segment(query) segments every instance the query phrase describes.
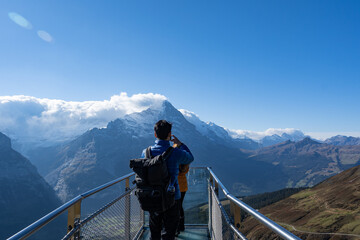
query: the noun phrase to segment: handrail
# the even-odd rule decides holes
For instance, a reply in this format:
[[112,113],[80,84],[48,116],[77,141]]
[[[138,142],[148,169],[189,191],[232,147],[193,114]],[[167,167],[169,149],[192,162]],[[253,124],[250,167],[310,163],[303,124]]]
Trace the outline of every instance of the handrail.
[[6,240],[12,240],[23,239],[30,236],[31,235],[43,227],[65,211],[80,201],[98,192],[103,190],[132,176],[136,174],[134,173],[130,173],[126,175],[111,181],[93,189],[86,192],[75,197],[43,217],[30,225],[9,238]]
[[65,211],[72,206],[81,200],[81,196],[79,195],[51,212],[35,222],[30,225],[17,233],[6,240],[12,240],[23,239],[30,236],[31,235],[40,229],[54,219]]
[[214,173],[211,169],[211,168],[207,167],[208,170],[212,177],[221,188],[223,192],[228,199],[232,201],[242,209],[249,213],[251,215],[256,219],[273,231],[275,232],[282,237],[287,240],[301,240],[300,238],[291,233],[287,230],[274,222],[257,211],[241,201],[232,195],[221,182]]
[[86,192],[80,195],[84,198],[82,199],[84,199],[92,195],[109,187],[126,179],[136,174],[133,172],[126,175],[111,181],[93,189]]

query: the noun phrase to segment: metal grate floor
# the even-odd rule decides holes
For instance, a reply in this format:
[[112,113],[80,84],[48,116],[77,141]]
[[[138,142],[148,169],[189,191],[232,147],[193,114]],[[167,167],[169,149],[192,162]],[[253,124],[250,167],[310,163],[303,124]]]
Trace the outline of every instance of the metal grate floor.
[[[175,239],[180,240],[207,240],[211,239],[209,237],[208,228],[206,227],[189,227],[187,226],[184,232],[180,232],[182,233]],[[150,239],[150,232],[149,228],[146,228],[144,232],[140,238],[142,240],[146,240]]]

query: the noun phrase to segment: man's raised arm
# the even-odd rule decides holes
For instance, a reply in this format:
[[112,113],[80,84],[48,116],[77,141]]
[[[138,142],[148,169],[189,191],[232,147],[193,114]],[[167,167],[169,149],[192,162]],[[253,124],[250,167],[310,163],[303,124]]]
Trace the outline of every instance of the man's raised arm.
[[173,135],[171,136],[173,137],[171,141],[172,141],[179,147],[177,148],[181,151],[177,151],[178,157],[178,163],[181,164],[190,164],[193,160],[194,162],[194,158],[191,152],[187,146],[181,142],[178,138]]

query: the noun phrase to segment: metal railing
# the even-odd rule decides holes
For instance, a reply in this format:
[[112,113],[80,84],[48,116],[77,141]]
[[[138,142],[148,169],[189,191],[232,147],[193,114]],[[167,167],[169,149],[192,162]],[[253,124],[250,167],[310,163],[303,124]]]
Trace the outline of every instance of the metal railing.
[[[22,230],[9,238],[7,240],[12,240],[25,239],[32,235],[39,230],[66,211],[68,211],[68,218],[67,225],[68,233],[65,238],[72,232],[71,238],[75,239],[79,237],[79,226],[84,225],[84,221],[89,221],[89,217],[83,221],[80,221],[81,217],[81,204],[83,200],[118,183],[125,181],[126,190],[122,197],[130,196],[132,191],[130,188],[130,178],[134,176],[134,173],[130,173],[93,189],[79,195],[48,214]],[[97,215],[93,215],[93,217],[97,216],[99,213]],[[130,206],[128,206],[128,207],[130,211]],[[121,200],[119,198],[117,201]]]
[[[134,187],[130,188],[130,178],[134,176],[134,172],[107,183],[82,194],[74,198],[45,216],[19,232],[8,239],[12,240],[17,239],[24,239],[30,236],[67,210],[68,212],[68,221],[67,226],[68,232],[63,238],[63,240],[70,239],[138,239],[145,229],[145,217],[134,194]],[[226,239],[248,239],[240,232],[241,220],[241,210],[246,212],[265,226],[286,240],[298,240],[299,238],[238,199],[229,192],[210,168],[206,167],[193,167],[194,175],[197,172],[206,173],[197,177],[201,179],[207,178],[207,191],[202,192],[208,196],[207,202],[199,204],[208,206],[208,222],[207,227],[209,231],[210,238],[215,240]],[[108,203],[85,218],[81,220],[82,210],[81,205],[83,200],[110,187],[125,180],[125,192],[120,194],[113,200]],[[228,214],[219,198],[219,188],[230,203],[230,214]]]
[[[226,223],[233,232],[235,236],[234,239],[246,239],[246,237],[239,231],[241,223],[241,219],[240,210],[244,210],[246,212],[265,226],[280,236],[284,239],[289,240],[300,240],[300,238],[296,236],[287,230],[276,223],[241,201],[231,194],[221,182],[211,169],[212,168],[207,168],[210,174],[209,183],[209,192],[212,196],[212,198],[209,197],[209,209],[212,209],[209,213],[213,215],[216,211],[212,210],[217,208],[213,207],[217,205],[225,219]],[[219,187],[220,187],[225,196],[230,202],[231,210],[231,214],[234,220],[232,222],[226,212],[223,209],[222,205],[219,200]],[[219,229],[214,222],[213,217],[210,217],[211,221],[209,224],[209,229],[212,239],[231,239],[229,238],[217,237],[222,235]],[[220,221],[218,217],[214,219]]]

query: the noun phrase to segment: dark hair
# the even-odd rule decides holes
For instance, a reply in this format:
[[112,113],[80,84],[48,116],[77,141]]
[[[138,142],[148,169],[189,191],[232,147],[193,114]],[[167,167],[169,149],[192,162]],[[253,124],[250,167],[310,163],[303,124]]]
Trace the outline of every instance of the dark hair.
[[156,132],[157,138],[158,138],[162,140],[166,140],[170,132],[171,132],[172,124],[168,122],[165,120],[160,120],[155,124],[154,128],[155,134]]

